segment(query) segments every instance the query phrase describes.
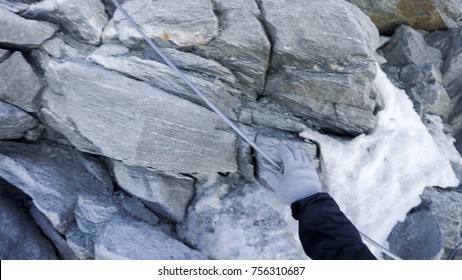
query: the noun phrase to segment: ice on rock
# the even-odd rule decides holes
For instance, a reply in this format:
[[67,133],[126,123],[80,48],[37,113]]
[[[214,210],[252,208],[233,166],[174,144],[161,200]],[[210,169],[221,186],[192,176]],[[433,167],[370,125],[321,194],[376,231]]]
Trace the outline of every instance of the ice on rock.
[[459,182],[451,166],[447,153],[442,152],[418,116],[413,109],[412,103],[403,91],[394,87],[380,68],[373,83],[383,97],[383,109],[377,115],[377,127],[368,135],[361,135],[351,140],[340,139],[327,136],[308,130],[301,133],[302,137],[314,140],[320,144],[323,161],[323,182],[326,189],[336,200],[341,208],[357,227],[361,231],[378,242],[383,244],[395,224],[399,221],[403,221],[410,209],[420,203],[420,195],[426,186],[435,186],[444,187],[457,186]]

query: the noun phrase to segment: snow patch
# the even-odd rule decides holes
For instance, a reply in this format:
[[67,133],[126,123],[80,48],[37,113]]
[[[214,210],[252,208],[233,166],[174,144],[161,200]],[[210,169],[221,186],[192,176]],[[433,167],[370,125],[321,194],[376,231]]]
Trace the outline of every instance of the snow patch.
[[324,191],[329,192],[335,199],[345,213],[357,227],[361,231],[383,245],[396,222],[403,220],[410,209],[420,203],[420,195],[426,186],[437,186],[442,187],[457,186],[459,182],[450,164],[451,151],[443,150],[437,145],[425,126],[413,109],[412,103],[404,92],[393,85],[379,66],[374,84],[382,96],[385,108],[377,114],[377,127],[368,135],[361,135],[351,140],[340,139],[323,135],[311,130],[304,131],[300,135],[305,138],[314,140],[320,144],[323,161],[323,174],[322,178]]

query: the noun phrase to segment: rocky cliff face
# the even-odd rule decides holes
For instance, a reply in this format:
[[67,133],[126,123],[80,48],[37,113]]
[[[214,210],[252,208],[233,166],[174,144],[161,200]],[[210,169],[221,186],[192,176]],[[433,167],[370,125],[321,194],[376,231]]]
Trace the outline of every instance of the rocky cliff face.
[[[298,259],[306,257],[294,236],[291,214],[258,179],[261,171],[269,167],[263,158],[237,136],[148,46],[109,0],[61,1],[0,1],[0,191],[2,203],[1,216],[12,223],[0,223],[0,232],[9,238],[3,239],[0,254],[1,259],[274,259]],[[281,142],[293,144],[306,152],[323,171],[318,144],[300,137],[299,133],[313,130],[346,142],[373,133],[379,122],[376,114],[385,107],[383,96],[374,81],[380,65],[397,86],[404,89],[431,135],[461,179],[462,163],[447,132],[461,138],[460,111],[460,81],[461,29],[457,20],[462,10],[456,1],[429,1],[428,15],[436,22],[425,21],[426,26],[411,23],[424,21],[409,15],[412,5],[397,0],[394,7],[382,7],[379,1],[192,0],[188,1],[122,1],[127,11],[199,89],[203,92],[252,139],[275,160],[279,160],[275,147]],[[408,258],[446,258],[460,240],[462,198],[457,190],[428,188],[422,197],[423,203],[389,236],[390,248]],[[420,242],[419,236],[440,240],[437,247],[422,253],[405,251]],[[381,46],[379,33],[393,36],[387,44]],[[363,209],[359,206],[349,213],[355,220]],[[444,218],[444,211],[452,211],[454,219]],[[428,228],[412,227],[406,225],[424,223]],[[14,203],[22,203],[21,210],[14,211]],[[414,238],[404,242],[403,235]],[[21,238],[29,241],[19,246]],[[415,205],[409,205],[402,216]]]

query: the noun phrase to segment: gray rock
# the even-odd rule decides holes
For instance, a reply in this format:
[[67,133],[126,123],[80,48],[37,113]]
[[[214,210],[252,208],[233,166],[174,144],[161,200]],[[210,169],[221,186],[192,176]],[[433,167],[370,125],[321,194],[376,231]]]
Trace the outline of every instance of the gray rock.
[[[363,71],[365,75],[373,79],[375,72],[375,58],[374,53],[379,43],[379,34],[373,23],[356,7],[348,3],[331,0],[323,1],[319,0],[311,1],[263,0],[261,5],[263,18],[266,24],[273,46],[273,54],[271,62],[271,68],[276,69],[287,66],[318,72],[324,70],[328,72],[347,73],[357,73]],[[344,15],[341,19],[337,16],[340,14]]]
[[252,122],[256,124],[279,130],[290,132],[301,132],[307,128],[307,124],[306,124],[300,119],[295,117],[285,108],[280,105],[270,101],[265,98],[259,99],[257,104],[250,104],[252,115]]
[[14,52],[7,60],[0,64],[0,99],[17,106],[26,111],[31,112],[37,112],[39,108],[40,104],[38,93],[42,86],[42,84],[39,78],[20,52]]
[[443,237],[438,223],[431,212],[424,210],[412,213],[407,216],[404,222],[399,222],[393,229],[388,239],[390,251],[391,251],[405,260],[419,260],[440,259],[443,249]]
[[6,142],[0,142],[0,176],[29,195],[32,199],[35,205],[50,221],[57,230],[63,234],[74,219],[74,207],[78,194],[98,194],[112,190],[112,183],[108,174],[98,162],[83,162],[83,157],[72,149],[48,145],[35,145]]
[[[146,0],[126,1],[122,6],[127,12],[141,27],[149,37],[161,45],[171,44],[181,47],[190,47],[208,43],[208,42],[218,35],[218,21],[212,10],[212,4],[210,0],[203,0],[183,1],[180,6],[175,1],[163,0],[156,1]],[[106,42],[111,40],[118,39],[130,48],[139,48],[147,45],[144,41],[141,36],[123,17],[123,15],[117,9],[113,17],[104,32],[103,38]]]
[[214,6],[214,10],[220,11],[233,10],[231,9],[241,10],[245,10],[249,11],[256,16],[259,16],[261,13],[256,1],[252,0],[251,1],[245,0],[236,0],[232,1],[224,0],[212,0],[212,2]]
[[42,124],[38,123],[39,124],[35,127],[29,130],[25,133],[24,138],[30,141],[34,142],[38,141],[41,136],[42,136],[44,131],[45,131],[45,127]]
[[0,101],[0,139],[17,139],[23,137],[28,130],[33,128],[37,126],[37,120],[32,117],[25,112],[10,104]]
[[434,32],[426,36],[425,39],[429,45],[439,49],[442,53],[443,63],[441,70],[443,77],[443,83],[450,97],[452,98],[459,95],[462,91],[462,78],[460,74],[462,70],[462,63],[459,62],[462,61],[462,27],[445,31],[440,31]]
[[74,222],[69,228],[66,233],[66,242],[73,252],[76,258],[83,260],[94,259],[94,245],[92,237],[82,232]]
[[372,96],[373,88],[369,79],[360,74],[337,74],[318,72],[309,72],[293,70],[287,68],[269,75],[267,87],[265,94],[272,100],[282,105],[286,108],[294,115],[313,122],[322,127],[334,131],[343,131],[353,135],[359,134],[371,130],[375,125],[375,118],[373,114],[376,105],[375,96]]
[[[283,211],[288,209],[282,208],[273,192],[261,186],[257,183],[249,184],[233,175],[226,178],[209,175],[199,179],[196,195],[192,204],[188,211],[187,219],[176,228],[180,237],[212,259],[307,259],[298,241],[294,239],[294,232],[289,231],[288,220],[284,219]],[[291,217],[291,222],[295,222]]]
[[446,259],[452,251],[462,240],[461,234],[462,230],[462,193],[449,189],[439,189],[431,187],[425,189],[421,197],[423,202],[424,207],[428,205],[429,210],[439,225],[442,234],[444,251],[442,259]]
[[398,28],[388,43],[382,50],[389,65],[401,67],[408,65],[413,64],[420,68],[427,66],[429,64],[437,66],[439,68],[442,62],[441,52],[436,48],[428,46],[423,38],[422,34],[407,26],[404,25]]
[[442,63],[442,56],[439,49],[429,46],[425,41],[422,34],[406,26],[400,26],[396,31],[387,45],[381,49],[387,61],[383,66],[385,72],[399,82],[413,102],[415,110],[422,116],[426,113],[432,113],[440,116],[447,120],[452,109],[451,101],[443,85],[442,76],[440,70]]
[[5,260],[21,260],[58,259],[50,242],[44,237],[26,209],[9,191],[15,188],[0,179],[0,234],[2,237],[0,240],[0,259]]
[[2,63],[4,61],[10,56],[11,52],[8,50],[0,49],[0,63]]
[[[355,135],[368,131],[375,126],[374,110],[376,106],[376,93],[371,84],[376,72],[376,62],[374,53],[379,43],[378,32],[368,17],[363,14],[359,9],[348,3],[328,0],[304,1],[284,1],[266,0],[261,2],[262,15],[273,44],[270,73],[264,94],[289,109],[294,115],[312,119],[321,127]],[[337,14],[349,15],[338,19]]]
[[122,197],[120,202],[123,209],[129,213],[130,215],[139,219],[150,225],[154,226],[158,224],[160,219],[159,218],[159,217],[147,208],[145,207],[143,203],[132,197],[125,196],[123,197]]
[[182,99],[153,88],[142,82],[136,81],[109,71],[76,63],[67,62],[62,64],[50,63],[46,73],[48,83],[56,93],[45,92],[43,98],[44,107],[41,112],[45,123],[64,135],[80,150],[87,151],[123,161],[127,164],[151,167],[161,170],[177,171],[182,173],[195,172],[236,171],[236,157],[235,136],[222,130],[226,126],[218,116],[208,110]]
[[226,82],[234,87],[236,84],[236,78],[229,69],[223,66],[217,62],[213,60],[206,59],[196,55],[190,53],[182,52],[174,49],[166,48],[162,50],[175,64],[178,68],[188,71],[192,71],[218,78],[224,82]]
[[146,201],[146,205],[158,213],[177,222],[183,220],[186,214],[186,210],[194,194],[194,179],[177,174],[161,172],[142,167],[132,166],[128,166],[115,160],[113,169],[115,177],[119,186],[131,194]]
[[365,13],[369,16],[376,25],[382,34],[386,35],[390,35],[401,25],[405,25],[410,26],[415,29],[431,31],[454,27],[460,24],[460,19],[462,15],[462,3],[457,0],[425,0],[421,1],[403,0],[382,1],[372,0],[346,0],[356,5]]
[[18,13],[22,12],[28,8],[29,6],[29,4],[25,3],[21,0],[0,0],[0,9],[3,9],[8,10],[14,13]]
[[31,5],[24,15],[31,18],[45,20],[61,25],[66,33],[70,34],[78,40],[82,42],[94,45],[100,44],[102,31],[108,21],[103,4],[98,0],[81,0],[77,2],[70,0],[46,0]]
[[414,108],[421,116],[425,113],[435,114],[447,120],[451,111],[452,107],[451,101],[444,88],[440,83],[430,84],[426,82],[421,82],[416,85],[412,87],[406,89],[406,93],[414,103]]
[[60,258],[66,260],[71,260],[76,259],[73,252],[68,245],[61,234],[56,230],[44,214],[39,211],[33,204],[30,209],[30,212],[34,220],[40,229],[47,238],[53,243],[54,247],[58,253]]
[[235,72],[239,81],[244,87],[248,87],[262,93],[265,83],[265,77],[269,64],[270,50],[271,46],[264,29],[257,16],[243,6],[241,9],[229,9],[224,5],[217,5],[224,10],[219,10],[220,14],[219,18],[220,22],[220,32],[216,38],[206,45],[199,45],[197,52],[203,56],[215,59],[228,68]]
[[333,103],[326,101],[320,101],[310,97],[287,93],[282,93],[271,100],[278,103],[288,109],[290,113],[304,120],[335,134],[342,134],[357,135],[371,130],[376,124],[375,117],[371,111],[355,107],[337,103]]
[[101,195],[97,196],[93,195],[78,195],[77,201],[75,207],[75,216],[77,224],[79,228],[83,233],[95,236],[103,229],[106,223],[120,216],[120,212],[117,204],[113,201],[111,196],[107,195]]
[[[110,57],[98,55],[92,55],[88,58],[94,62],[99,64],[107,69],[117,71],[125,75],[145,82],[154,87],[183,98],[205,107],[209,109],[208,105],[195,93],[191,90],[187,84],[166,65],[154,61],[141,59],[137,57]],[[233,110],[239,105],[239,99],[231,94],[234,90],[219,81],[210,82],[193,76],[187,75],[191,82],[213,102],[226,115],[235,121],[236,115]]]
[[174,260],[197,259],[206,259],[200,252],[191,249],[182,243],[170,237],[161,231],[144,223],[127,220],[117,219],[107,224],[105,228],[95,241],[95,259],[106,259],[159,260]]
[[0,7],[0,26],[3,26],[0,30],[0,47],[15,48],[21,49],[36,48],[40,46],[44,41],[53,36],[55,29],[49,25],[43,23],[39,21],[25,19],[9,11],[5,10]]

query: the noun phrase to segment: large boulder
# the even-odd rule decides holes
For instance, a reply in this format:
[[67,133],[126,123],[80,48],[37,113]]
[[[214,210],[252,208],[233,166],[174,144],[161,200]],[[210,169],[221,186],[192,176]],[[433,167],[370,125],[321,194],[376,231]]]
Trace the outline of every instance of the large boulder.
[[439,226],[434,216],[428,211],[425,210],[412,213],[407,216],[404,222],[400,222],[396,225],[388,238],[389,248],[395,254],[406,260],[419,260],[440,259],[443,249],[443,237]]
[[346,0],[357,6],[372,19],[382,34],[387,35],[393,34],[394,30],[401,25],[408,25],[415,29],[430,31],[460,26],[460,19],[462,15],[462,3],[457,0],[424,0],[420,1],[406,0],[389,0],[385,1],[377,0]]
[[80,41],[87,44],[98,45],[101,40],[101,34],[108,21],[103,4],[98,0],[82,0],[78,1],[68,0],[46,0],[31,5],[28,10],[24,13],[25,17],[49,21],[62,26],[66,33],[70,34]]
[[452,126],[456,140],[456,146],[460,153],[462,152],[462,94],[462,75],[459,74],[462,72],[462,28],[458,28],[445,31],[437,31],[427,35],[425,39],[428,44],[440,50],[442,54],[443,63],[441,68],[443,85],[452,99],[454,107],[450,117],[449,122]]
[[[270,98],[290,109],[293,114],[316,122],[322,127],[335,131],[356,135],[367,131],[375,126],[374,111],[377,105],[376,93],[371,83],[377,70],[374,54],[379,42],[377,30],[369,18],[356,7],[348,3],[330,0],[326,1],[287,1],[265,0],[261,5],[263,18],[273,45],[270,70],[264,94]],[[345,15],[340,19],[337,15]]]
[[42,86],[42,83],[40,79],[20,52],[15,52],[6,60],[0,64],[0,99],[12,104],[28,112],[37,112],[40,105],[40,98],[38,94]]
[[[189,87],[171,68],[164,64],[155,61],[143,59],[133,56],[128,57],[120,56],[113,56],[101,55],[97,53],[88,56],[90,60],[110,70],[114,70],[128,76],[145,82],[151,86],[191,101],[204,107],[209,109],[208,105],[195,93]],[[240,103],[238,97],[231,95],[232,88],[219,81],[211,81],[190,75],[187,75],[188,79],[226,115],[235,121],[237,115],[234,111]]]
[[219,62],[233,71],[236,75],[239,82],[243,85],[243,89],[252,90],[260,93],[264,90],[266,74],[269,64],[271,46],[264,27],[259,19],[260,15],[260,11],[257,5],[254,1],[238,0],[240,1],[214,1],[215,7],[220,23],[220,31],[217,37],[209,43],[205,45],[199,45],[196,52],[206,57],[212,58]]
[[15,14],[0,7],[0,26],[3,26],[0,30],[0,47],[26,49],[39,47],[44,41],[53,36],[55,29],[49,25],[39,21],[25,19]]
[[448,189],[444,190],[432,187],[426,188],[421,196],[423,202],[409,214],[404,221],[397,224],[388,238],[391,250],[398,255],[405,259],[447,259],[452,252],[462,240],[461,236],[462,218],[462,194],[456,190]]
[[72,62],[60,63],[49,63],[46,73],[47,80],[53,91],[46,92],[43,97],[44,107],[41,111],[44,120],[47,124],[63,134],[80,150],[102,155],[122,161],[129,165],[135,165],[151,167],[159,170],[176,171],[184,173],[193,172],[237,171],[236,159],[235,136],[222,130],[227,126],[216,114],[198,105],[151,87],[145,83],[102,69]]
[[462,75],[460,75],[462,68],[462,27],[445,31],[440,31],[434,32],[426,36],[425,39],[429,45],[439,49],[442,54],[443,63],[441,70],[443,77],[443,83],[450,97],[452,98],[461,94],[462,92]]
[[98,195],[112,190],[112,182],[107,172],[100,163],[86,158],[71,148],[67,148],[45,144],[39,145],[24,144],[8,142],[0,142],[0,176],[13,185],[17,187],[32,198],[34,204],[50,221],[57,230],[63,233],[74,220],[74,207],[79,194],[91,194]]
[[380,49],[387,61],[383,66],[384,71],[404,88],[407,94],[413,102],[415,109],[421,116],[426,113],[432,113],[440,116],[447,120],[452,110],[451,100],[443,85],[442,75],[440,69],[443,63],[440,50],[430,46],[426,43],[422,34],[407,26],[401,26],[395,32],[391,39],[384,47]]
[[[207,43],[218,35],[218,20],[213,12],[211,0],[200,0],[184,1],[179,4],[175,1],[163,0],[156,1],[146,0],[131,0],[122,4],[124,8],[128,13],[141,27],[151,39],[161,44],[171,44],[181,47],[189,47]],[[127,46],[134,48],[139,48],[147,45],[144,41],[142,37],[130,24],[123,16],[120,11],[116,10],[113,17],[104,31],[103,38],[106,41],[119,40]]]

